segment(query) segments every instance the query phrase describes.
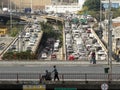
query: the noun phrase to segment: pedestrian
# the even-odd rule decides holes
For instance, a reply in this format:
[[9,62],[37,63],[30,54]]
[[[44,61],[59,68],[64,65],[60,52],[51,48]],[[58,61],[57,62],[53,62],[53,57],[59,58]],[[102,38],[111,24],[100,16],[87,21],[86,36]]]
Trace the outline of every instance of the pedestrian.
[[53,66],[54,70],[51,72],[54,72],[54,81],[57,79],[59,81],[58,71],[57,70],[56,65]]
[[88,57],[88,58],[90,61],[91,64],[93,62],[92,57],[92,53],[91,51]]
[[92,53],[92,58],[93,64],[96,64],[96,55],[94,50]]

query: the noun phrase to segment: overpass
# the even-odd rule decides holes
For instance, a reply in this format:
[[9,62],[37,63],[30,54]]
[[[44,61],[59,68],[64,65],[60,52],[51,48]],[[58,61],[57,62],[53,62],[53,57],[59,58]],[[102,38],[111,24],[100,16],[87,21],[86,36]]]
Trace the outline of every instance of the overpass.
[[10,20],[12,17],[12,20],[23,21],[29,21],[29,19],[24,16],[22,16],[11,14],[13,15],[7,14],[0,14],[0,22],[3,22],[3,24],[6,24],[8,20]]
[[9,19],[10,21],[10,17],[11,18],[18,21],[24,20],[25,19],[21,19],[20,16],[16,15],[4,14],[0,14],[0,22],[3,22],[5,25]]
[[58,21],[63,23],[64,21],[64,19],[60,17],[50,16],[46,15],[44,16],[40,16],[43,18],[47,19],[47,21],[56,21],[57,22]]

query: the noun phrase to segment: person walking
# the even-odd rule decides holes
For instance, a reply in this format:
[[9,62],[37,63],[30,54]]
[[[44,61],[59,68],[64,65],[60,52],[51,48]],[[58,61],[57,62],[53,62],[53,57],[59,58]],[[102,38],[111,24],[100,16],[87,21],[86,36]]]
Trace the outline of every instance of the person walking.
[[92,53],[92,56],[93,64],[96,64],[96,55],[94,50]]
[[54,72],[54,81],[57,79],[59,82],[59,78],[57,69],[55,65],[53,66],[54,70],[51,72]]
[[92,52],[90,52],[88,56],[88,60],[90,61],[91,64],[93,62],[92,57]]

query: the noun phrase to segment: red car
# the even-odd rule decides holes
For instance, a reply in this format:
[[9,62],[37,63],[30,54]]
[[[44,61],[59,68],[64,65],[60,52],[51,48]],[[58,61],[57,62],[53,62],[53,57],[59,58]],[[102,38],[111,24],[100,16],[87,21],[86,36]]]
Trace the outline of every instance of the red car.
[[57,55],[55,54],[51,54],[51,59],[56,59],[57,57]]

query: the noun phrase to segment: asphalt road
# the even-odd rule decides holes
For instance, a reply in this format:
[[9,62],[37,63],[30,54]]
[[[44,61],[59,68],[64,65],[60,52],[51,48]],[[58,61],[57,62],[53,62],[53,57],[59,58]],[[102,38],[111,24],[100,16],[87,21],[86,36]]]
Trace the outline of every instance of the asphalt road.
[[[108,66],[106,65],[96,65],[90,64],[92,65],[57,65],[58,72],[61,73],[104,73],[104,68]],[[41,65],[4,65],[0,66],[0,72],[8,72],[6,73],[13,72],[19,72],[17,73],[21,72],[25,72],[34,73],[32,72],[36,73],[36,72],[40,73],[44,73],[45,71],[46,70],[47,70],[51,72],[53,70],[53,66],[51,65],[45,65],[47,66]],[[112,72],[115,73],[120,73],[120,65],[113,65],[112,68]]]
[[[104,68],[107,66],[103,65],[83,65],[79,66],[74,65],[70,66],[72,65],[57,65],[58,73],[59,71],[59,76],[60,80],[64,80],[63,79],[67,81],[71,80],[76,81],[81,80],[79,81],[84,80],[82,81],[89,80],[108,80],[108,76],[109,77],[111,76],[107,74],[104,73]],[[35,80],[39,81],[40,77],[44,74],[46,69],[50,71],[50,73],[53,69],[53,66],[48,65],[46,66],[42,65],[38,66],[34,65],[22,65],[16,66],[18,65],[10,66],[12,65],[7,66],[7,65],[5,66],[0,66],[0,82],[1,80],[6,81],[18,81],[16,80],[23,81],[27,80],[31,81],[35,81]],[[120,66],[116,65],[114,66],[113,67],[113,73],[120,73]],[[112,80],[120,80],[120,75],[118,74],[112,74]],[[52,77],[53,79],[53,75],[52,73]]]

